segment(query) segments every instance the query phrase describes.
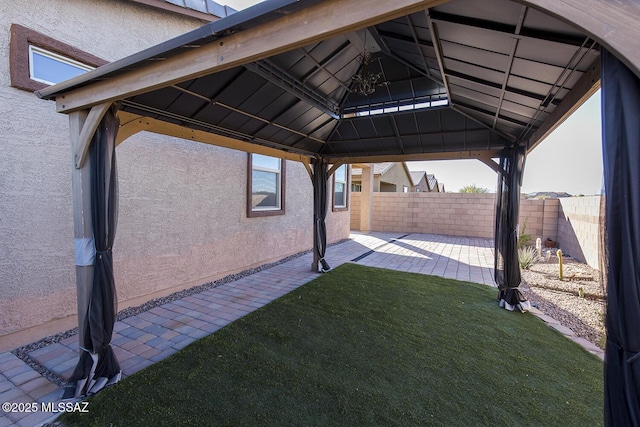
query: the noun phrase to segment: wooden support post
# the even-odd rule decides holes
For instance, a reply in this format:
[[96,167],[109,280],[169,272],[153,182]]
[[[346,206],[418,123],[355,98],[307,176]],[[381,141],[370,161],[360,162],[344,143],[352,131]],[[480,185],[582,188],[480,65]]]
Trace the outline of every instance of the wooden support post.
[[72,164],[72,190],[74,225],[74,233],[76,269],[76,280],[78,313],[79,335],[80,343],[82,347],[85,330],[85,319],[91,295],[91,287],[93,279],[93,261],[90,255],[92,251],[95,257],[95,246],[93,242],[91,207],[91,170],[90,153],[86,152],[86,159],[81,168],[76,168],[76,153],[79,147],[82,130],[89,111],[81,110],[69,114],[69,122],[71,142]]
[[360,221],[359,230],[363,232],[370,232],[372,228],[373,192],[374,177],[373,172],[373,164],[368,164],[366,165],[362,165],[361,194]]
[[81,168],[83,165],[85,160],[93,137],[103,117],[111,106],[110,102],[97,105],[91,108],[87,116],[84,120],[78,138],[77,143],[74,144],[74,156],[76,168]]

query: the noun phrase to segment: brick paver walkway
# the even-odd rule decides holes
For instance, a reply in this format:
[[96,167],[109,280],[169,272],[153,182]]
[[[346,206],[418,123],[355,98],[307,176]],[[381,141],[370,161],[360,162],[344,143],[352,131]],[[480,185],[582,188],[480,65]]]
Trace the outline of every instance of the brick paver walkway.
[[[160,306],[116,322],[112,343],[125,377],[169,356],[196,340],[214,332],[226,325],[317,277],[316,273],[310,271],[313,256],[309,253],[286,262],[216,287]],[[373,232],[368,234],[352,233],[350,240],[327,248],[327,259],[332,267],[350,262],[402,271],[436,275],[494,286],[493,278],[493,242],[486,239],[433,235]],[[58,402],[63,391],[9,351],[0,354],[0,402],[23,403],[39,405],[44,402]],[[29,356],[51,372],[64,379],[69,378],[78,359],[78,337],[75,335],[30,352]],[[33,426],[52,421],[57,414],[41,411],[41,405],[36,412],[0,412],[0,426]],[[549,323],[553,326],[554,320],[546,318]]]

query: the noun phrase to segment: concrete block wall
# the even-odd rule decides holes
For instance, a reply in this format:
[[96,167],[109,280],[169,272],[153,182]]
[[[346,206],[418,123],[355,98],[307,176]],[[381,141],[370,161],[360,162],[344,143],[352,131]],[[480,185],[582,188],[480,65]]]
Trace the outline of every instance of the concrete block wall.
[[[436,234],[490,238],[494,238],[495,214],[495,194],[425,193],[381,193],[373,192],[373,231],[383,231]],[[598,269],[599,231],[598,225],[600,197],[582,197],[559,199],[521,199],[519,223],[521,231],[532,236],[532,245],[538,237],[544,241],[549,238],[557,242],[564,252]],[[351,193],[351,227],[355,230],[360,229],[360,193]]]
[[[427,233],[492,238],[495,196],[483,194],[432,193],[374,193],[373,204],[373,219],[372,230],[377,231],[385,231]],[[352,201],[359,197],[359,193],[353,193]]]
[[543,228],[541,237],[543,241],[549,238],[557,241],[558,237],[558,217],[559,199],[545,199],[543,209]]
[[531,235],[532,239],[532,244],[535,244],[536,239],[540,238],[543,242],[549,238],[557,242],[557,235],[558,199],[525,199],[522,197],[520,205],[519,221],[520,227],[519,232]]
[[601,196],[591,196],[589,197],[579,197],[559,199],[558,220],[558,242],[564,253],[585,262],[593,268],[599,268],[600,242],[600,210]]

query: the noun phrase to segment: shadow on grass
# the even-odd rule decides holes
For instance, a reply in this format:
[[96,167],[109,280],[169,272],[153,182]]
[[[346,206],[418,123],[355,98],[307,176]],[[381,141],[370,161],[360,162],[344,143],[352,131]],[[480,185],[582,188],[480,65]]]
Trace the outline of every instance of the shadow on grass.
[[345,264],[207,337],[196,342],[171,357],[141,371],[90,399],[89,414],[66,414],[61,418],[65,425],[127,426],[170,425],[296,425],[404,425],[602,425],[603,397],[602,362],[531,315],[508,312],[497,308],[494,288],[442,278]]

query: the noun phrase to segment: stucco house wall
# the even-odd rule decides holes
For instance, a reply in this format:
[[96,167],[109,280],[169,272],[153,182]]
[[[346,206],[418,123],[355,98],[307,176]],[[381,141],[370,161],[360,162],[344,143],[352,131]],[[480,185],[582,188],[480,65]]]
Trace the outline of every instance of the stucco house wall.
[[[76,303],[71,186],[71,154],[67,116],[55,112],[55,103],[38,99],[33,93],[10,87],[9,45],[11,24],[19,24],[109,61],[118,59],[198,27],[203,21],[124,0],[0,1],[0,184],[0,342],[19,344],[20,337],[14,332],[30,333],[36,338],[75,326]],[[151,298],[202,283],[312,248],[312,185],[304,165],[286,162],[286,213],[282,216],[246,218],[247,153],[141,132],[117,147],[120,194],[119,222],[114,249],[114,265],[120,309],[141,303]],[[328,212],[329,242],[348,237],[349,212]]]
[[[396,162],[392,163],[375,164],[373,165],[374,169],[373,188],[373,192],[403,192],[403,186],[407,187],[408,191],[412,191],[414,185],[405,163],[401,162]],[[356,169],[357,172],[353,174],[352,181],[356,184],[361,184],[362,178],[360,174],[360,169]]]
[[390,185],[395,186],[395,192],[403,193],[403,186],[406,186],[410,192],[413,185],[405,165],[401,162],[397,162],[380,176],[374,177],[374,187],[378,189],[373,191],[387,192],[392,191]]

